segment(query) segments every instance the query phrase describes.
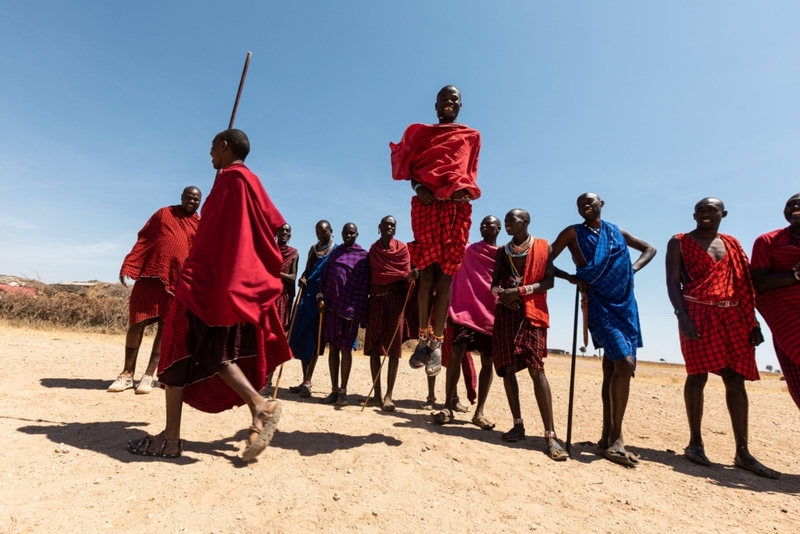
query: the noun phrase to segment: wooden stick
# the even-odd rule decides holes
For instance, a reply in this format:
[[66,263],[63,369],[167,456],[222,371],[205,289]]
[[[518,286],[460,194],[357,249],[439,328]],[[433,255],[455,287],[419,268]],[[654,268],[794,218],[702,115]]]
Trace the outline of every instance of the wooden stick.
[[236,97],[231,116],[228,127],[229,130],[233,128],[237,112],[243,88],[248,70],[249,64],[252,54],[252,53],[248,51],[246,57]]
[[362,412],[363,412],[376,386],[377,382],[380,378],[383,365],[388,357],[388,352],[391,348],[401,325],[404,319],[405,310],[414,286],[413,281],[409,287],[401,313],[398,322],[391,339],[388,348],[384,351],[384,355],[381,361],[376,377],[373,381],[372,386],[362,406]]
[[571,457],[572,420],[573,418],[574,392],[577,344],[578,320],[579,293],[579,289],[576,285],[575,299],[574,322],[573,334],[572,357],[570,377],[570,384],[568,410],[568,418],[567,431],[566,448],[567,454]]
[[[316,349],[315,357],[319,357],[318,356],[320,352],[322,337],[322,330],[324,315],[324,309],[319,311],[319,318],[318,333]],[[304,375],[304,382],[307,381],[307,377]]]
[[[292,317],[287,335],[287,342],[290,340],[296,318],[297,308],[300,299],[302,295],[302,289],[298,294],[295,300],[292,312]],[[273,399],[277,400],[277,396],[284,366],[285,362],[280,364],[279,372],[273,392]]]
[[588,302],[589,298],[586,292],[581,292],[581,304],[583,324],[583,346],[588,348],[589,336],[588,326],[589,322],[588,317]]

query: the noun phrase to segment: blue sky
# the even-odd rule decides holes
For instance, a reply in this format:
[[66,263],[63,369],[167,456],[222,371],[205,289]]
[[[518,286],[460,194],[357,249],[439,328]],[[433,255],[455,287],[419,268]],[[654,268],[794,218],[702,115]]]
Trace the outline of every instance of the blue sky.
[[[294,230],[293,245],[304,251],[312,244],[314,222],[328,218],[338,233],[345,221],[357,222],[365,248],[377,237],[377,221],[388,213],[398,217],[398,238],[410,241],[409,184],[391,181],[388,142],[398,140],[409,122],[434,122],[433,102],[440,86],[455,83],[463,92],[462,122],[479,129],[484,137],[478,178],[484,196],[473,204],[475,219],[521,207],[533,213],[532,233],[551,240],[566,226],[578,221],[574,200],[582,192],[595,191],[607,202],[604,217],[658,247],[660,255],[636,277],[645,341],[641,359],[680,361],[678,334],[664,286],[663,252],[671,234],[692,229],[692,205],[705,195],[722,197],[730,212],[721,229],[739,238],[749,253],[756,235],[785,225],[780,212],[787,198],[800,190],[800,99],[796,96],[800,80],[800,4],[793,2],[465,2],[66,2],[7,3],[0,25],[0,273],[38,277],[47,282],[81,279],[113,280],[140,227],[157,208],[177,202],[183,186],[192,184],[207,193],[215,176],[207,153],[214,134],[226,127],[246,51],[254,53],[236,125],[248,133],[253,147],[248,162]],[[550,294],[552,347],[570,348],[573,287],[560,283]],[[758,349],[759,368],[776,362],[770,343]]]

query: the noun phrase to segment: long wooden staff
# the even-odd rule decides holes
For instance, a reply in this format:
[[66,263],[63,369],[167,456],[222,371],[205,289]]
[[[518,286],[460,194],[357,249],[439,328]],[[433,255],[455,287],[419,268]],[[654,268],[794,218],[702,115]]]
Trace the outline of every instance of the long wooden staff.
[[576,284],[575,300],[572,356],[570,378],[570,385],[568,411],[568,421],[567,428],[566,449],[567,453],[571,457],[572,424],[573,416],[574,390],[577,346],[578,318],[579,295],[580,291]]
[[[322,331],[324,315],[324,309],[319,311],[319,318],[318,333],[316,349],[315,357],[318,357],[320,351],[322,339]],[[308,380],[308,377],[304,376],[304,382]]]
[[[287,334],[287,343],[291,338],[291,337],[297,313],[297,307],[300,299],[302,295],[303,291],[299,291],[294,303],[293,308],[292,318],[290,324]],[[277,377],[275,386],[273,390],[273,394],[272,396],[274,400],[277,400],[278,392],[284,366],[285,362],[280,364],[279,373]]]
[[[247,74],[252,53],[248,51],[246,57],[235,100],[231,116],[228,127],[229,130],[233,128],[240,100]],[[215,179],[219,174],[222,171],[218,169],[216,172]]]
[[384,355],[381,361],[378,371],[374,380],[373,381],[372,386],[362,406],[362,412],[363,412],[376,386],[377,382],[380,378],[383,365],[388,357],[388,352],[391,348],[401,325],[404,319],[405,310],[414,286],[413,281],[409,286],[409,287],[398,322],[388,346],[384,351]]
[[583,346],[588,348],[589,339],[589,335],[588,326],[589,322],[588,315],[588,300],[589,298],[586,292],[581,292],[581,304],[583,324]]

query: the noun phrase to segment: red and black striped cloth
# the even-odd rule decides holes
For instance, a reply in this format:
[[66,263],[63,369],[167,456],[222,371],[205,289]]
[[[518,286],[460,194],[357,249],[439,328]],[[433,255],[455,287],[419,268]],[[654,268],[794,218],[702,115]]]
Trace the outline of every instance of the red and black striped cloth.
[[[716,262],[708,252],[687,234],[677,234],[676,238],[680,241],[684,265],[689,278],[682,288],[684,298],[684,307],[689,318],[695,325],[701,337],[697,340],[690,340],[680,335],[681,348],[686,365],[686,371],[690,375],[712,372],[718,375],[726,367],[742,375],[748,380],[759,380],[755,356],[755,347],[749,342],[755,321],[754,292],[748,266],[748,259],[737,239],[724,234],[718,234],[726,246],[726,254]],[[729,307],[717,306],[725,301],[736,304]]]
[[[291,282],[283,280],[284,286],[283,291],[276,301],[275,305],[284,327],[287,332],[291,321],[292,307],[295,295],[295,282]],[[287,245],[284,245],[279,247],[282,255],[281,273],[289,273],[293,264],[296,266],[295,261],[298,255],[298,250]]]
[[[790,393],[798,408],[800,408],[800,326],[800,283],[783,288],[761,292],[756,297],[757,308],[770,328],[779,362]],[[791,226],[759,236],[755,242],[751,262],[751,269],[769,269],[771,273],[789,273],[800,261],[800,237],[791,234]]]
[[150,277],[141,277],[134,283],[129,302],[129,324],[132,325],[147,321],[146,324],[151,324],[155,322],[160,318],[166,315],[173,300],[173,296],[167,292],[165,285],[160,278]]
[[412,297],[408,297],[408,304],[404,310],[404,304],[411,286],[411,282],[401,280],[388,284],[371,284],[369,302],[369,321],[365,336],[364,354],[371,356],[382,356],[387,353],[390,357],[399,359],[402,355],[402,343],[407,340],[416,338],[417,333],[409,328],[409,312]]
[[408,244],[412,265],[421,270],[435,263],[439,264],[444,274],[452,276],[457,272],[461,265],[467,246],[471,224],[472,205],[468,202],[444,200],[439,200],[424,206],[417,196],[412,198],[411,221],[414,240]]

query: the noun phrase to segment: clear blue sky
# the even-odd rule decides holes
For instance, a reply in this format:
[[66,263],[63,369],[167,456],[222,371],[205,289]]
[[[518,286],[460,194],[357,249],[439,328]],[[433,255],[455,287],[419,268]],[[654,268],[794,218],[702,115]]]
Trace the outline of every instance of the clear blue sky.
[[[391,181],[388,142],[399,139],[407,123],[435,121],[433,105],[438,88],[455,83],[463,92],[462,122],[479,129],[484,137],[478,181],[485,194],[474,205],[475,220],[520,206],[533,213],[532,233],[552,240],[562,228],[579,220],[574,201],[581,192],[597,191],[607,203],[603,216],[658,247],[659,255],[636,279],[645,340],[641,359],[680,361],[677,330],[664,287],[664,251],[671,234],[692,229],[692,205],[704,196],[722,197],[730,211],[722,230],[739,238],[748,252],[756,235],[786,225],[780,213],[787,198],[800,190],[800,98],[800,3],[788,2],[480,2],[65,2],[6,2],[0,22],[0,272],[38,277],[47,282],[94,279],[113,281],[141,226],[156,209],[177,202],[183,186],[196,185],[208,193],[214,176],[207,151],[214,134],[226,127],[246,51],[254,53],[236,125],[249,134],[253,148],[248,162],[294,230],[293,245],[304,251],[313,243],[313,223],[325,217],[338,232],[345,221],[357,222],[365,248],[377,237],[377,221],[388,213],[398,217],[398,238],[410,241],[409,184]],[[551,293],[551,347],[570,348],[573,288],[560,282]],[[777,363],[769,342],[758,349],[759,367]]]

